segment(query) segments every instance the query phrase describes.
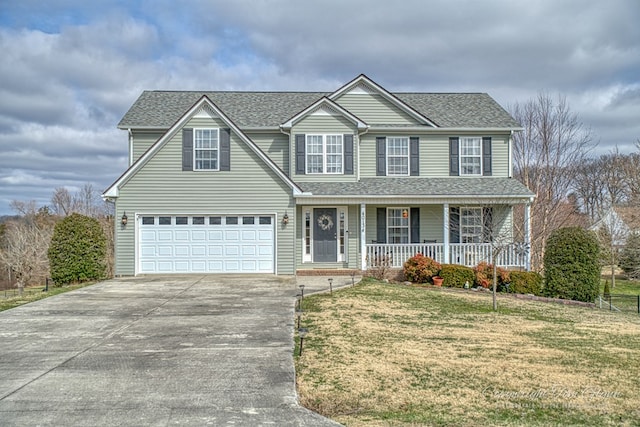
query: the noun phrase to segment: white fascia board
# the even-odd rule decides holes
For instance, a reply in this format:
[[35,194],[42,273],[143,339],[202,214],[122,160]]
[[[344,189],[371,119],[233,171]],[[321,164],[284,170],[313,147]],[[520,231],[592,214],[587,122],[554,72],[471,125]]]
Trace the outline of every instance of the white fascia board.
[[334,100],[354,87],[363,82],[372,87],[381,95],[390,102],[416,119],[424,122],[436,128],[438,127],[436,124],[388,91],[384,88],[373,81],[365,75],[361,74],[350,82],[328,96],[329,99]]
[[531,202],[535,196],[528,195],[467,195],[469,196],[461,195],[374,195],[314,195],[308,192],[299,194],[296,198],[299,199],[359,199],[363,200],[372,199],[380,199],[391,200],[398,199],[423,200],[428,201],[433,200],[456,199],[454,200],[469,199],[476,200],[480,199],[486,202],[493,202],[496,204],[501,204],[501,202],[508,201]]
[[521,131],[523,128],[482,128],[460,127],[443,127],[435,128],[423,126],[396,126],[392,127],[386,126],[379,126],[371,125],[369,129],[371,131],[386,131],[384,132],[393,131],[401,131],[443,133],[469,132],[480,133],[494,132],[499,133]]
[[218,115],[220,119],[236,133],[262,160],[266,162],[275,173],[286,183],[292,188],[294,194],[302,191],[269,157],[231,120],[205,95],[204,95],[149,149],[117,180],[103,193],[103,197],[118,197],[119,188],[123,185],[143,167],[179,130],[183,128],[192,117],[198,111],[206,104]]
[[314,110],[325,104],[336,110],[342,115],[357,125],[358,130],[367,129],[369,125],[327,97],[323,97],[291,118],[280,126],[283,129],[291,129],[295,123],[312,112]]

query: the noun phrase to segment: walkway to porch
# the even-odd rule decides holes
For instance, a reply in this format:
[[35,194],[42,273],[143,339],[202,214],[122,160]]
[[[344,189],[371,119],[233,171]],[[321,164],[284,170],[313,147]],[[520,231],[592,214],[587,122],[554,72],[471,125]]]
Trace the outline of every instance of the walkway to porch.
[[367,267],[373,267],[385,264],[392,268],[402,268],[406,260],[419,253],[434,259],[442,264],[458,264],[473,267],[482,261],[492,264],[494,263],[492,254],[495,250],[499,249],[495,262],[498,266],[512,268],[527,268],[528,252],[525,245],[516,243],[495,245],[490,243],[458,243],[448,244],[448,249],[443,243],[405,244],[374,244],[366,244],[366,253]]

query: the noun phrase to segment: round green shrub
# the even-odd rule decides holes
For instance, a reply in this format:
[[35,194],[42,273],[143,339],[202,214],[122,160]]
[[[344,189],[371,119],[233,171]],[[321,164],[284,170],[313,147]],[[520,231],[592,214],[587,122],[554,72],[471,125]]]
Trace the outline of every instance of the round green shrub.
[[448,287],[454,287],[463,288],[467,281],[470,287],[474,285],[475,275],[473,269],[462,265],[450,264],[442,264],[439,275],[444,279],[443,286]]
[[538,296],[542,294],[543,284],[543,278],[539,273],[530,271],[510,271],[510,280],[508,288],[508,292],[522,294],[532,294]]
[[620,254],[619,261],[619,267],[622,268],[626,275],[631,279],[640,279],[640,233],[632,233],[627,237],[626,242]]
[[97,219],[74,213],[56,224],[48,252],[48,256],[50,264],[51,277],[56,286],[104,278],[106,271],[106,237]]
[[599,245],[595,233],[579,227],[568,227],[555,230],[550,236],[545,247],[544,262],[545,279],[544,294],[549,297],[589,302],[593,302],[599,293],[600,278]]
[[431,258],[427,257],[420,253],[419,253],[409,259],[404,264],[404,273],[406,280],[416,283],[427,283],[431,281],[433,276],[437,276],[441,269],[441,264]]

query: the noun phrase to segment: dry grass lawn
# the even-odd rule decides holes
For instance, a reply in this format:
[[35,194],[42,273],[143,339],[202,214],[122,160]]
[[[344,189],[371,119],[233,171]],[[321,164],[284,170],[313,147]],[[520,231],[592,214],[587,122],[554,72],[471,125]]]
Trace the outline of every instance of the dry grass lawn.
[[492,311],[490,293],[453,292],[365,281],[358,285],[329,295],[305,297],[303,323],[309,330],[302,356],[296,359],[298,391],[303,405],[348,426],[479,425],[640,425],[640,316],[500,297],[498,314]]

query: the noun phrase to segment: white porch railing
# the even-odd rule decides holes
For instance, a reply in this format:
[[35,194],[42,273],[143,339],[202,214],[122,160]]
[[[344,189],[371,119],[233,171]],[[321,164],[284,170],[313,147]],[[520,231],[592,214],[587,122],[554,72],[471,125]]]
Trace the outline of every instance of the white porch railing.
[[[449,244],[449,259],[445,259],[444,244],[439,243],[409,244],[374,244],[366,244],[367,266],[373,266],[388,262],[392,268],[402,268],[405,261],[419,252],[443,264],[458,264],[473,267],[482,261],[493,264],[492,252],[495,248],[491,243],[481,244]],[[496,260],[497,265],[503,267],[526,267],[527,254],[522,245],[513,243],[499,246],[500,250]]]

